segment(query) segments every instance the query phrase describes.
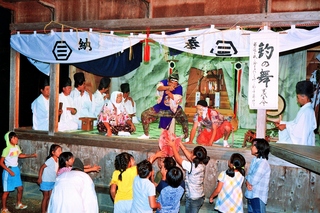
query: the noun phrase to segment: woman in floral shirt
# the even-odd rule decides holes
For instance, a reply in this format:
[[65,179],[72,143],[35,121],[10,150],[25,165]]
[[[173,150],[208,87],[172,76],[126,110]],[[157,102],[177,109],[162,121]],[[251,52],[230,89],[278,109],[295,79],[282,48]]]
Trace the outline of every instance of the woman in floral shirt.
[[224,119],[224,116],[217,111],[213,109],[209,109],[206,100],[200,100],[197,104],[197,112],[194,117],[193,121],[194,121],[192,129],[190,133],[190,142],[192,143],[198,129],[198,135],[196,140],[198,144],[205,146],[212,146],[213,143],[223,137],[223,147],[230,147],[227,141],[230,135],[232,128],[232,126],[230,122]]
[[109,101],[107,105],[104,105],[99,115],[98,116],[98,121],[97,128],[99,132],[105,132],[107,136],[112,136],[112,134],[117,135],[124,135],[129,134],[135,131],[135,127],[125,109],[122,100],[123,96],[122,92],[116,91],[114,91],[111,95],[110,101]]

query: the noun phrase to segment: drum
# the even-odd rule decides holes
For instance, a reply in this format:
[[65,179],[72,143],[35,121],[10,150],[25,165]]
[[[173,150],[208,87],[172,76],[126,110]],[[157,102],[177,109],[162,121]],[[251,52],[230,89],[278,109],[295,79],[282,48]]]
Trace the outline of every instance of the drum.
[[284,99],[279,93],[278,98],[278,109],[274,110],[267,110],[266,113],[268,116],[277,116],[281,115],[284,111],[286,107],[286,104]]

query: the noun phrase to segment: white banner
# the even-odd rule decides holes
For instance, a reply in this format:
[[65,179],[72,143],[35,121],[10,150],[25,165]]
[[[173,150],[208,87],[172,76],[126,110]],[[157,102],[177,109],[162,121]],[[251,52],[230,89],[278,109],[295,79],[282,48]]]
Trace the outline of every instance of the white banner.
[[39,62],[54,63],[72,63],[83,62],[97,59],[111,55],[122,51],[138,43],[141,39],[136,36],[121,37],[104,33],[86,32],[54,32],[47,34],[41,34],[35,33],[31,35],[29,34],[20,34],[12,35],[10,42],[12,48],[24,55]]
[[278,109],[278,84],[279,62],[279,34],[274,32],[266,31],[262,31],[258,33],[252,33],[250,36],[250,50],[249,83],[249,92],[248,97],[249,105],[250,109]]
[[[20,34],[12,35],[10,41],[11,47],[22,54],[37,61],[49,63],[75,63],[88,61],[108,56],[121,51],[142,41],[146,38],[146,34],[117,36],[106,33],[92,32],[55,32],[47,34]],[[221,31],[212,27],[210,28],[190,31],[188,30],[179,33],[168,35],[164,32],[161,34],[150,34],[149,38],[165,46],[188,53],[212,57],[248,57],[250,53],[250,35],[253,34],[261,35],[261,32],[257,33],[253,31],[243,30],[240,28]],[[310,31],[293,27],[290,29],[279,33],[279,46],[278,51],[281,52],[306,46],[320,41],[320,26]],[[268,30],[263,31],[272,33],[274,31]]]

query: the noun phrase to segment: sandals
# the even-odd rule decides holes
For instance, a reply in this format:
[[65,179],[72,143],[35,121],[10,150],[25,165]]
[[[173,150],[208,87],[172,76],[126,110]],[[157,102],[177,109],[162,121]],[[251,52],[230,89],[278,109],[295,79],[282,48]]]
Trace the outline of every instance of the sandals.
[[27,207],[27,205],[24,205],[21,203],[17,205],[16,204],[15,209],[20,209],[20,210],[28,208]]
[[7,208],[5,209],[1,209],[1,213],[11,213]]

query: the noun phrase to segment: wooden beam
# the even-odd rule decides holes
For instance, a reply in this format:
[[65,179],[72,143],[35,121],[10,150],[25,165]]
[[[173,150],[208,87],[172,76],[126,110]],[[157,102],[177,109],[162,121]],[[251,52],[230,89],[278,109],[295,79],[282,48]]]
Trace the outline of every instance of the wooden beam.
[[272,154],[280,158],[307,169],[318,174],[320,174],[320,147],[310,146],[296,145],[292,144],[270,143],[271,148],[270,149]]
[[[68,21],[59,23],[53,22],[48,26],[47,25],[46,30],[61,28],[61,24],[63,24],[65,29],[72,28],[82,29],[86,30],[92,28],[97,30],[118,31],[122,30],[139,31],[145,31],[149,26],[151,31],[159,31],[169,29],[182,29],[202,26],[200,27],[202,28],[206,26],[215,25],[217,29],[231,28],[238,26],[246,28],[258,28],[265,25],[272,27],[288,27],[291,25],[299,25],[318,26],[320,22],[320,11],[310,11],[306,12],[292,12],[280,13],[258,14],[249,14],[227,15],[203,16],[179,17],[161,18],[127,19],[98,20],[88,21]],[[48,23],[46,22],[38,22],[36,23],[19,23],[10,25],[10,31],[32,31],[43,30]]]
[[10,53],[10,78],[9,107],[9,129],[10,131],[14,131],[14,129],[19,127],[19,97],[20,77],[20,53],[11,48]]
[[56,109],[59,109],[59,83],[60,69],[60,65],[58,64],[50,64],[50,84],[49,111],[49,129],[48,134],[50,135],[54,135],[54,133],[58,131],[58,110]]
[[4,2],[16,3],[19,2],[26,2],[39,1],[37,0],[1,0]]

